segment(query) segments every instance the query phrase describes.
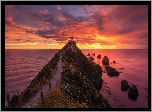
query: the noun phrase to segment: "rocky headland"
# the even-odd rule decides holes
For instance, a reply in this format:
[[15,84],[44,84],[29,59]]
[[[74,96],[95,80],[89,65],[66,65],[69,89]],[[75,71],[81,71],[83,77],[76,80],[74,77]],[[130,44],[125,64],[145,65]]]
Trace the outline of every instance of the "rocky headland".
[[110,106],[108,102],[99,92],[100,89],[102,89],[102,82],[103,84],[102,75],[102,68],[100,65],[88,60],[88,59],[77,46],[75,42],[71,40],[60,50],[55,55],[50,61],[48,64],[43,67],[43,68],[33,80],[32,80],[30,85],[19,95],[14,95],[12,99],[11,98],[11,103],[9,108],[110,108]]

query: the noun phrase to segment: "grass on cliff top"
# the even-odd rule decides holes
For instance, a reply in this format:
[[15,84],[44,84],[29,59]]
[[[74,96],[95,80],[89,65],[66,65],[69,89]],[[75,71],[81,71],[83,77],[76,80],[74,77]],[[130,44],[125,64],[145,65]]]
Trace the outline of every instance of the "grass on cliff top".
[[64,95],[60,89],[59,87],[59,83],[55,88],[49,90],[47,94],[44,96],[43,101],[42,103],[41,101],[41,103],[37,105],[37,108],[86,108],[85,105],[79,103],[79,102],[72,100],[65,96]]

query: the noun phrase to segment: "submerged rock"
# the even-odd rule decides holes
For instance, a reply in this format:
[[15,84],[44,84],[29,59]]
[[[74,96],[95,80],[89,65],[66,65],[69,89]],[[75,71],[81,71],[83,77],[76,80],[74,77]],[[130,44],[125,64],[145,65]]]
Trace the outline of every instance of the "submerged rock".
[[101,57],[100,53],[97,57],[97,58],[101,58]]
[[94,61],[94,58],[90,56],[88,59],[90,62]]
[[95,56],[95,53],[91,54],[94,56]]
[[130,86],[129,89],[128,93],[128,97],[133,100],[137,100],[138,95],[139,97],[138,90],[136,87],[132,86]]
[[88,56],[90,56],[89,52],[87,55]]
[[103,60],[102,61],[103,65],[109,65],[109,60],[107,56],[104,56]]
[[107,72],[108,75],[111,76],[119,76],[120,75],[118,71],[116,71],[116,69],[109,66],[105,66],[107,67],[105,68]]
[[148,88],[146,88],[144,89],[147,90],[148,93]]
[[129,86],[127,81],[126,80],[122,80],[121,83],[121,90],[126,91],[128,90]]

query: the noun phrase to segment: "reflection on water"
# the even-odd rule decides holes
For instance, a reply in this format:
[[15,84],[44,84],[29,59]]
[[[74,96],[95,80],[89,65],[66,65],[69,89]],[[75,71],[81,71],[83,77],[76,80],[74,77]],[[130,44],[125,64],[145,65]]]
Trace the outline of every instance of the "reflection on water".
[[[123,104],[124,104],[126,108],[146,108],[148,104],[148,98],[146,97],[148,93],[146,92],[145,88],[148,87],[148,50],[82,50],[85,55],[86,55],[89,53],[91,54],[96,53],[96,56],[91,55],[94,57],[95,62],[101,65],[103,69],[103,71],[105,71],[105,67],[102,63],[102,60],[104,56],[108,56],[110,64],[111,67],[116,68],[117,71],[121,73],[120,74],[118,77],[110,77],[107,73],[103,73],[102,77],[105,82],[107,83],[106,86],[108,86],[114,95],[115,93],[117,97]],[[121,80],[127,80],[130,85],[132,84],[137,86],[139,95],[136,101],[134,101],[129,98],[128,97],[128,93],[127,91],[125,92],[121,90]],[[107,99],[110,103],[113,108],[117,108],[119,107],[113,99],[113,98],[108,97],[107,94],[102,94],[104,93],[103,89],[99,92],[105,97],[107,97]],[[101,54],[101,59],[97,59],[97,55],[100,54]],[[114,60],[117,63],[113,63]]]
[[[102,65],[102,60],[104,56],[108,56],[110,62],[110,66],[116,68],[117,72],[121,72],[119,76],[117,77],[111,77],[106,74],[108,73],[103,73],[102,76],[103,80],[107,83],[106,86],[110,88],[110,91],[112,95],[116,95],[117,100],[120,102],[127,108],[131,107],[136,108],[145,108],[148,104],[148,98],[146,97],[148,94],[145,88],[148,88],[148,50],[82,50],[82,52],[86,55],[89,53],[94,57],[94,61],[102,66],[104,72],[106,67]],[[11,98],[13,95],[18,94],[24,90],[30,83],[31,81],[46,64],[51,60],[54,55],[54,54],[58,52],[58,50],[6,50],[5,55],[5,98],[6,100],[6,95],[9,94]],[[139,94],[139,95],[136,101],[134,101],[128,98],[128,92],[125,91],[125,92],[121,90],[121,80],[127,80],[129,84],[133,84],[137,86]],[[119,107],[121,103],[116,103],[113,99],[114,96],[110,97],[106,91],[109,91],[107,90],[103,90],[103,89],[99,92],[105,97],[107,97],[107,99],[110,103],[112,107]],[[101,59],[98,59],[96,55],[101,54]],[[95,53],[95,57],[91,54]],[[113,61],[117,61],[114,64]],[[123,69],[120,68],[125,68]]]
[[9,94],[11,98],[13,95],[21,93],[31,82],[31,81],[40,71],[52,58],[54,55],[54,54],[58,52],[58,50],[5,50],[5,98],[6,100],[6,95]]

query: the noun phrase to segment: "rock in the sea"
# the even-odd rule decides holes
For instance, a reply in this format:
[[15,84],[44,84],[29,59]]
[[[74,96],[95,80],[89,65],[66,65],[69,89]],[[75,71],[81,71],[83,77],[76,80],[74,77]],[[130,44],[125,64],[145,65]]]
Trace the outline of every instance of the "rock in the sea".
[[101,57],[100,53],[97,57],[97,58],[101,58]]
[[144,89],[147,90],[148,93],[148,88],[146,88]]
[[131,84],[132,86],[136,88],[138,86]]
[[89,52],[87,56],[90,56]]
[[90,62],[94,61],[94,58],[90,56],[88,59]]
[[107,72],[108,75],[111,76],[119,76],[120,75],[118,71],[116,71],[116,69],[109,66],[105,66],[107,67],[105,68]]
[[105,65],[109,65],[109,60],[107,56],[104,56],[103,60],[102,61],[103,64]]
[[126,91],[128,90],[129,86],[127,81],[126,80],[122,80],[121,83],[121,90]]
[[94,56],[95,56],[95,53],[91,54]]
[[116,63],[114,60],[113,63]]
[[139,97],[138,90],[136,87],[132,86],[132,88],[130,85],[128,93],[128,97],[133,100],[137,100],[138,95]]

